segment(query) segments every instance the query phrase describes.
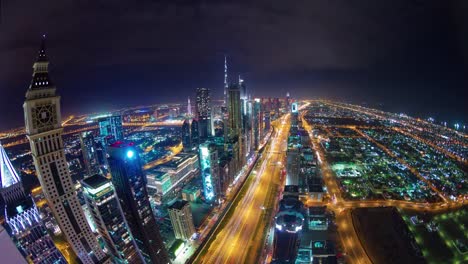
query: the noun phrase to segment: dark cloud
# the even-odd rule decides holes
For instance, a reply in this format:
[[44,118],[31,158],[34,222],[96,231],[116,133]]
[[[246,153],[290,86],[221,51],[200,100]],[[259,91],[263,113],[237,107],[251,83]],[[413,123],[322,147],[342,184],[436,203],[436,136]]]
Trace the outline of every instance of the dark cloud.
[[48,52],[51,59],[52,76],[62,96],[64,112],[88,112],[130,105],[175,101],[192,94],[195,87],[205,86],[214,90],[220,97],[223,78],[222,72],[223,54],[228,54],[233,75],[239,73],[246,75],[250,86],[257,95],[272,94],[278,96],[289,90],[294,95],[305,97],[319,96],[346,99],[356,102],[369,101],[390,104],[394,110],[404,110],[423,115],[431,111],[445,115],[456,114],[462,119],[466,117],[465,102],[458,94],[464,92],[468,46],[467,1],[409,1],[405,0],[379,1],[368,0],[362,1],[333,0],[329,1],[146,1],[83,1],[61,0],[37,1],[25,0],[7,1],[3,0],[0,30],[0,107],[1,115],[0,124],[2,128],[22,124],[22,101],[29,82],[32,63],[36,55],[40,35],[45,32],[48,36]]

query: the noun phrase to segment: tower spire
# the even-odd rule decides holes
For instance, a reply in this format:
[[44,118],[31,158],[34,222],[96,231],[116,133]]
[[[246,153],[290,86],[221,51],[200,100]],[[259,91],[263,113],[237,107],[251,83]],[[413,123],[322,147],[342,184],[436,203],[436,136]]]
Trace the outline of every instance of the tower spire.
[[1,169],[0,173],[2,188],[6,188],[16,183],[20,182],[20,179],[12,164],[7,155],[4,148],[1,144],[1,141],[0,143],[0,169]]
[[227,102],[227,98],[228,82],[227,65],[227,57],[228,56],[224,55],[224,102],[225,106]]
[[45,44],[46,40],[46,36],[44,33],[41,38],[41,44],[38,57],[37,60],[39,62],[47,62],[48,60],[46,53],[46,46]]
[[190,99],[190,97],[188,97],[187,112],[187,116],[191,117],[192,115],[192,109]]
[[224,59],[224,86],[227,90],[228,87],[227,78],[228,75],[227,74],[227,57],[225,54]]
[[0,142],[0,176],[1,180],[0,193],[6,203],[7,204],[15,200],[25,196],[23,187],[21,183],[20,178],[17,173],[12,164],[5,151],[3,147]]
[[53,87],[53,84],[49,77],[48,70],[49,60],[46,53],[46,47],[45,43],[46,39],[46,35],[42,35],[41,39],[41,43],[37,59],[33,66],[33,77],[29,89],[30,90],[49,89]]

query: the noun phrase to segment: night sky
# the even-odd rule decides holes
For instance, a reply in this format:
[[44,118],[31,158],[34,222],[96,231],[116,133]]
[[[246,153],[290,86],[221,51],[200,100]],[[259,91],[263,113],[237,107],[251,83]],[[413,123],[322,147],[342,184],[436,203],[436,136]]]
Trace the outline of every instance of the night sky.
[[241,73],[255,96],[284,96],[288,90],[296,98],[328,98],[369,105],[396,112],[403,112],[422,117],[434,116],[451,121],[468,122],[467,111],[468,39],[468,1],[376,0],[232,1],[211,0],[205,1],[171,0],[153,1],[140,0],[136,1],[98,0],[80,1],[64,0],[2,0],[1,4],[0,47],[0,129],[23,125],[22,103],[32,75],[31,67],[36,57],[42,34],[47,34],[47,50],[51,63],[51,76],[62,98],[62,110],[64,114],[93,112],[129,106],[169,102],[181,102],[193,95],[196,87],[212,88],[215,97],[222,98],[224,53],[228,55],[231,81]]

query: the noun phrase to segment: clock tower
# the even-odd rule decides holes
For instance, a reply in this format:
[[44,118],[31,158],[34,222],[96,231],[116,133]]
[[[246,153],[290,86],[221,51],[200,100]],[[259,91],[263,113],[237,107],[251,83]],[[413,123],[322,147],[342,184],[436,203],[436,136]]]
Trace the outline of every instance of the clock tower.
[[65,156],[64,147],[62,136],[63,130],[61,123],[60,104],[60,97],[56,93],[56,89],[49,76],[48,69],[49,62],[45,50],[45,37],[44,35],[37,60],[33,65],[32,81],[26,93],[26,98],[23,105],[25,121],[26,133],[30,143],[31,151],[37,175],[47,202],[52,212],[67,240],[76,254],[84,264],[103,263],[110,261],[99,246],[95,236],[88,225],[78,199],[75,186],[70,174]]

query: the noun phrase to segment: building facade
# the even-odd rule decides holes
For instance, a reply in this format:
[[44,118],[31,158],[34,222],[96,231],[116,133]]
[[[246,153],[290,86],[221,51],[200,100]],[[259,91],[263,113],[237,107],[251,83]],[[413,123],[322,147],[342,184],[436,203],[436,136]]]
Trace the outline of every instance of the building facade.
[[187,201],[183,200],[178,200],[168,207],[168,210],[171,222],[174,232],[176,238],[184,240],[191,240],[190,239],[196,231],[193,222],[193,218],[191,210],[190,205]]
[[29,88],[26,93],[26,99],[23,106],[24,110],[26,133],[30,143],[31,151],[37,175],[45,197],[53,214],[72,249],[84,264],[104,262],[108,258],[99,246],[96,239],[87,223],[82,209],[78,200],[74,182],[72,181],[65,156],[64,146],[62,138],[63,129],[61,123],[60,98],[56,93],[56,89],[49,76],[48,71],[49,62],[45,52],[44,39],[37,60],[33,66],[33,77]]
[[90,211],[99,233],[105,242],[107,251],[112,257],[114,263],[145,263],[140,253],[128,226],[120,206],[119,201],[116,195],[111,181],[98,174],[96,174],[81,181],[83,188],[84,197]]
[[100,173],[100,163],[98,157],[97,149],[93,133],[90,131],[85,131],[87,132],[80,133],[80,140],[82,153],[83,157],[83,161],[85,165],[87,176],[92,176],[92,175]]
[[146,186],[147,184],[147,179],[142,169],[142,165],[136,149],[133,143],[119,141],[108,146],[108,161],[114,187],[127,223],[141,253],[147,263],[152,263],[156,264],[169,263],[170,261],[151,207]]
[[191,141],[195,149],[196,148],[197,148],[200,143],[199,125],[198,121],[195,119],[193,119],[191,123]]
[[182,125],[181,130],[181,135],[184,151],[191,151],[193,147],[192,140],[191,123],[190,119],[185,119]]
[[258,150],[260,144],[262,131],[262,108],[260,99],[256,98],[254,101],[253,106],[253,119],[252,124],[253,122],[253,129],[252,127],[253,133],[253,142],[254,150]]
[[215,145],[211,143],[205,143],[200,145],[199,149],[199,153],[200,167],[201,173],[205,200],[210,202],[215,201],[219,193],[215,192],[217,188],[215,187],[219,185],[219,175],[218,156],[218,152]]
[[229,117],[228,121],[229,135],[230,137],[239,136],[242,124],[241,109],[240,89],[238,84],[234,84],[229,87],[228,94],[228,109]]
[[122,117],[119,115],[113,115],[105,117],[99,119],[98,121],[99,125],[100,136],[105,142],[105,144],[111,143],[117,141],[123,140],[124,139],[124,135],[122,121]]
[[207,139],[211,134],[211,100],[210,89],[204,88],[197,88],[196,93],[196,115],[198,123],[198,127],[199,137],[202,141]]
[[171,161],[165,163],[157,167],[157,170],[164,172],[166,172],[170,175],[172,187],[173,188],[183,181],[187,180],[191,178],[195,175],[195,172],[199,169],[199,165],[198,156],[193,153],[183,153],[183,152],[174,156]]
[[147,173],[147,186],[149,195],[153,196],[158,195],[163,196],[167,193],[172,189],[171,175],[167,172],[162,171],[154,169],[153,170],[149,170],[145,173]]

